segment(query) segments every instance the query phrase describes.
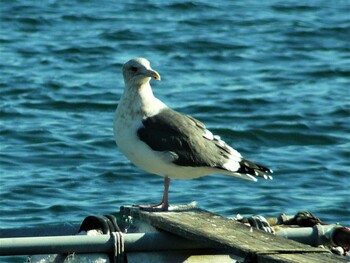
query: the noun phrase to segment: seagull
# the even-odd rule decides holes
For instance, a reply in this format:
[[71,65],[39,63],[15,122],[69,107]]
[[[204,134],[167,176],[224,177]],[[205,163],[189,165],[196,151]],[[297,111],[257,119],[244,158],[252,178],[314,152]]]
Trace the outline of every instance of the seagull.
[[139,205],[141,209],[152,211],[168,211],[169,207],[168,195],[171,178],[178,179],[190,179],[197,178],[212,174],[223,174],[257,182],[257,178],[272,179],[270,169],[246,159],[237,151],[224,142],[220,137],[210,132],[202,122],[190,116],[178,112],[170,108],[164,103],[154,96],[150,83],[151,79],[160,80],[160,74],[151,68],[149,60],[142,58],[134,58],[124,64],[122,70],[125,86],[124,90],[114,116],[114,135],[116,143],[120,151],[135,165],[151,173],[165,177],[163,198],[160,204],[152,205]]

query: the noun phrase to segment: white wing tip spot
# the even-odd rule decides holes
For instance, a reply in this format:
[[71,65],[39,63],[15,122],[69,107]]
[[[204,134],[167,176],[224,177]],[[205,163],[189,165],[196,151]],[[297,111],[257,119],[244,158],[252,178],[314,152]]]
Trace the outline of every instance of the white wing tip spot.
[[209,140],[214,140],[214,136],[209,130],[205,130],[205,134],[204,132],[203,137]]

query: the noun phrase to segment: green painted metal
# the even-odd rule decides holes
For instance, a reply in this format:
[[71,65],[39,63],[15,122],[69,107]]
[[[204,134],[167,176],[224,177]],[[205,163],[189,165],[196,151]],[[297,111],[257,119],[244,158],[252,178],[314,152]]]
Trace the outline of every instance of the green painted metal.
[[[108,235],[78,235],[74,236],[57,236],[35,237],[5,238],[0,239],[0,256],[11,255],[22,255],[45,254],[68,253],[108,253],[113,252],[114,246],[114,240],[112,236]],[[123,234],[124,240],[124,247],[126,252],[131,251],[153,251],[170,250],[189,249],[206,248],[206,245],[169,234],[163,233],[131,233],[129,234]]]

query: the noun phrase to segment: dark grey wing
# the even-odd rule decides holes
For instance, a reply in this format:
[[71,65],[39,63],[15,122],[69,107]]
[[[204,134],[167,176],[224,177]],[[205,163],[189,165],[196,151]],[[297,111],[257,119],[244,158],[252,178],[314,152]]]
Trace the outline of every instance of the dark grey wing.
[[214,139],[209,141],[205,136],[208,132],[205,127],[204,124],[193,118],[170,109],[164,109],[157,115],[143,119],[143,126],[137,130],[137,134],[140,140],[144,142],[155,151],[169,152],[173,152],[178,156],[173,162],[178,165],[185,166],[201,166],[221,168],[221,166],[228,160],[228,152],[226,152],[223,146],[219,147]]
[[157,115],[143,119],[143,126],[137,130],[137,134],[140,140],[144,142],[155,151],[167,152],[171,152],[175,153],[177,158],[174,159],[173,163],[183,166],[192,166],[211,167],[226,170],[228,170],[225,165],[228,161],[234,160],[238,162],[239,166],[238,170],[230,170],[228,171],[244,174],[252,175],[258,177],[262,177],[266,179],[273,179],[267,174],[273,171],[259,164],[250,161],[244,158],[236,151],[229,146],[218,137],[209,132],[203,123],[190,116],[179,113],[170,109],[165,109]]

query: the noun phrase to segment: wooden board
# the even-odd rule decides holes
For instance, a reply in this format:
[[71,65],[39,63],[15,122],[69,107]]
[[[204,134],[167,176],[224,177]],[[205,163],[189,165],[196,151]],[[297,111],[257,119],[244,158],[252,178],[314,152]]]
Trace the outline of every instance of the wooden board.
[[210,246],[228,250],[238,256],[246,258],[246,262],[257,262],[262,263],[269,262],[301,263],[348,262],[345,258],[334,255],[327,250],[320,248],[316,248],[267,233],[247,226],[243,224],[197,208],[179,210],[164,212],[148,212],[132,207],[122,207],[121,212],[126,215],[129,215],[162,230],[193,240],[208,243]]

